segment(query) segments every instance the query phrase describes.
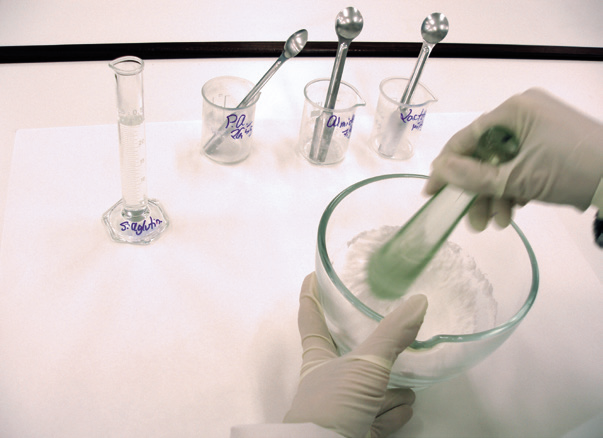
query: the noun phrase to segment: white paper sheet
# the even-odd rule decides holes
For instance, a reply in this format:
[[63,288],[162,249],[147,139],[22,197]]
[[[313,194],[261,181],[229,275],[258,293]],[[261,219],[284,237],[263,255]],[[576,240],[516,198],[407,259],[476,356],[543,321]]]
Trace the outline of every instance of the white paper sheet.
[[[199,155],[200,124],[191,122],[147,124],[149,196],[161,200],[172,221],[168,233],[146,248],[113,243],[101,224],[101,214],[120,198],[119,167],[116,126],[108,125],[18,131],[13,155],[0,260],[0,435],[8,437],[204,436],[227,437],[233,424],[280,422],[295,392],[301,352],[296,323],[298,291],[304,276],[313,270],[315,238],[319,218],[329,201],[345,187],[364,178],[385,173],[427,173],[431,161],[450,134],[472,120],[476,114],[431,114],[425,124],[422,148],[407,162],[389,162],[377,157],[365,145],[372,121],[359,117],[347,157],[339,166],[315,168],[295,153],[297,122],[258,122],[254,130],[256,145],[250,158],[237,166],[220,166]],[[529,316],[511,339],[490,358],[466,375],[423,391],[417,398],[415,417],[399,436],[495,436],[562,435],[603,409],[600,333],[601,285],[561,227],[554,229],[557,244],[550,243],[549,209],[529,206],[521,212],[520,223],[533,243],[542,268],[541,295]]]

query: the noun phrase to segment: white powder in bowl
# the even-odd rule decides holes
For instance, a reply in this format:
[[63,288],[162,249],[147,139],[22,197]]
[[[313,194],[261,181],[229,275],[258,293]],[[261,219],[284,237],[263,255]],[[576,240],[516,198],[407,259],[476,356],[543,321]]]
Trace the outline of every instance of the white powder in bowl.
[[417,337],[418,340],[426,340],[438,334],[458,335],[475,333],[495,327],[497,304],[492,294],[492,286],[476,265],[475,260],[463,251],[459,245],[447,241],[402,298],[394,300],[383,300],[373,294],[367,282],[367,263],[372,254],[398,231],[399,227],[385,226],[378,229],[364,232],[355,237],[348,245],[343,268],[339,270],[341,280],[358,299],[370,308],[382,315],[388,314],[404,300],[415,294],[424,294],[428,299],[428,309],[422,326]]

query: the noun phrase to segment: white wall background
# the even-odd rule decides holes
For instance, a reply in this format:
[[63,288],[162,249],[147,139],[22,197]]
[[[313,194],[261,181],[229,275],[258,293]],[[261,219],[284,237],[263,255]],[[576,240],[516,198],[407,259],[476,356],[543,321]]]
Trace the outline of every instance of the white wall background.
[[[425,16],[436,11],[446,13],[450,22],[450,32],[444,42],[582,46],[603,47],[603,3],[599,0],[508,0],[504,1],[450,0],[358,0],[354,2],[326,0],[282,1],[130,0],[0,0],[0,46],[136,42],[253,41],[283,41],[297,29],[307,28],[310,41],[336,41],[334,22],[338,11],[352,4],[364,15],[365,26],[357,41],[420,42],[420,24]],[[114,122],[114,94],[111,75],[104,61],[78,63],[0,64],[0,231],[2,221],[14,136],[17,129],[105,124]],[[441,100],[431,111],[445,112],[489,110],[511,95],[533,86],[542,86],[598,118],[603,118],[603,62],[586,62],[443,59],[434,58],[429,61],[422,78]],[[205,81],[216,75],[233,74],[257,81],[275,60],[263,59],[209,60],[147,61],[145,78],[147,121],[200,120],[200,88]],[[298,118],[302,102],[300,90],[307,81],[318,76],[329,77],[333,59],[299,58],[283,68],[263,91],[264,100],[279,106],[278,117]],[[364,84],[362,91],[367,103],[366,111],[370,114],[376,104],[378,83],[385,77],[409,75],[416,60],[411,58],[391,59],[349,58],[343,79],[354,84]],[[276,113],[259,105],[258,116]]]
[[1,0],[0,5],[0,45],[20,45],[176,41],[284,41],[293,31],[306,27],[312,41],[329,41],[335,39],[333,27],[336,13],[344,7],[356,6],[365,18],[365,27],[357,41],[418,41],[420,24],[425,16],[432,12],[443,12],[449,17],[451,29],[446,41],[458,43],[485,43],[585,46],[603,47],[601,24],[603,17],[603,4],[598,0],[453,0],[367,0],[345,1],[321,0],[285,1],[264,0],[256,1],[232,0],[228,1],[164,0],[150,2],[141,0]]

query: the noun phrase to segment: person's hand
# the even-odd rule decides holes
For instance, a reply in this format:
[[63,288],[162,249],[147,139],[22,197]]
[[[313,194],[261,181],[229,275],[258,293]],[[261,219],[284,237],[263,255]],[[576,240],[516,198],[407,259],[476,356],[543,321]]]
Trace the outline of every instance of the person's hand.
[[347,437],[386,437],[401,427],[410,419],[415,396],[411,389],[387,389],[391,368],[398,355],[413,342],[423,321],[427,306],[427,298],[422,295],[413,296],[381,321],[377,328],[366,341],[345,356],[338,356],[336,348],[327,328],[321,305],[318,298],[315,276],[311,274],[304,280],[301,291],[298,322],[303,349],[303,361],[299,386],[291,408],[283,420],[287,423],[313,423]]
[[[603,125],[572,108],[542,90],[530,89],[522,94],[513,96],[491,112],[484,114],[452,137],[432,164],[432,172],[425,188],[426,194],[434,194],[445,184],[449,183],[480,195],[469,211],[469,219],[474,229],[483,230],[492,216],[502,228],[510,223],[512,206],[523,205],[532,199],[550,203],[572,205],[582,210],[588,208],[603,176]],[[476,147],[479,137],[488,129],[497,125],[505,126],[515,133],[520,143],[520,154],[512,160],[496,167],[468,157]]]

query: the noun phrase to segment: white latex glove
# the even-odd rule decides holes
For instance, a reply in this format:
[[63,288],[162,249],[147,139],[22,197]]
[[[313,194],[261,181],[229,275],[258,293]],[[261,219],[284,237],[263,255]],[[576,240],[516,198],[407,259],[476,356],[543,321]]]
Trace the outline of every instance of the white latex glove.
[[404,425],[412,415],[411,406],[415,398],[413,391],[409,389],[386,390],[393,362],[402,351],[413,342],[422,323],[427,307],[427,298],[422,295],[412,296],[401,306],[382,320],[378,327],[366,341],[344,356],[339,357],[326,325],[322,307],[317,296],[315,275],[311,274],[304,281],[301,292],[298,323],[303,347],[303,361],[299,386],[291,408],[283,421],[290,423],[313,423],[325,428],[333,430],[345,437],[386,437]]
[[[510,223],[512,206],[534,200],[551,203],[572,205],[582,210],[588,208],[603,177],[603,124],[581,113],[542,90],[531,89],[521,94],[512,97],[492,111],[481,116],[468,126],[457,133],[449,140],[438,157],[433,161],[431,176],[425,187],[426,194],[433,194],[445,184],[449,183],[477,194],[481,195],[469,211],[469,219],[475,229],[482,230],[486,227],[490,218],[494,217],[497,224],[503,227]],[[516,158],[497,167],[467,157],[475,148],[482,133],[496,125],[505,126],[515,133],[520,142],[520,152]]]

